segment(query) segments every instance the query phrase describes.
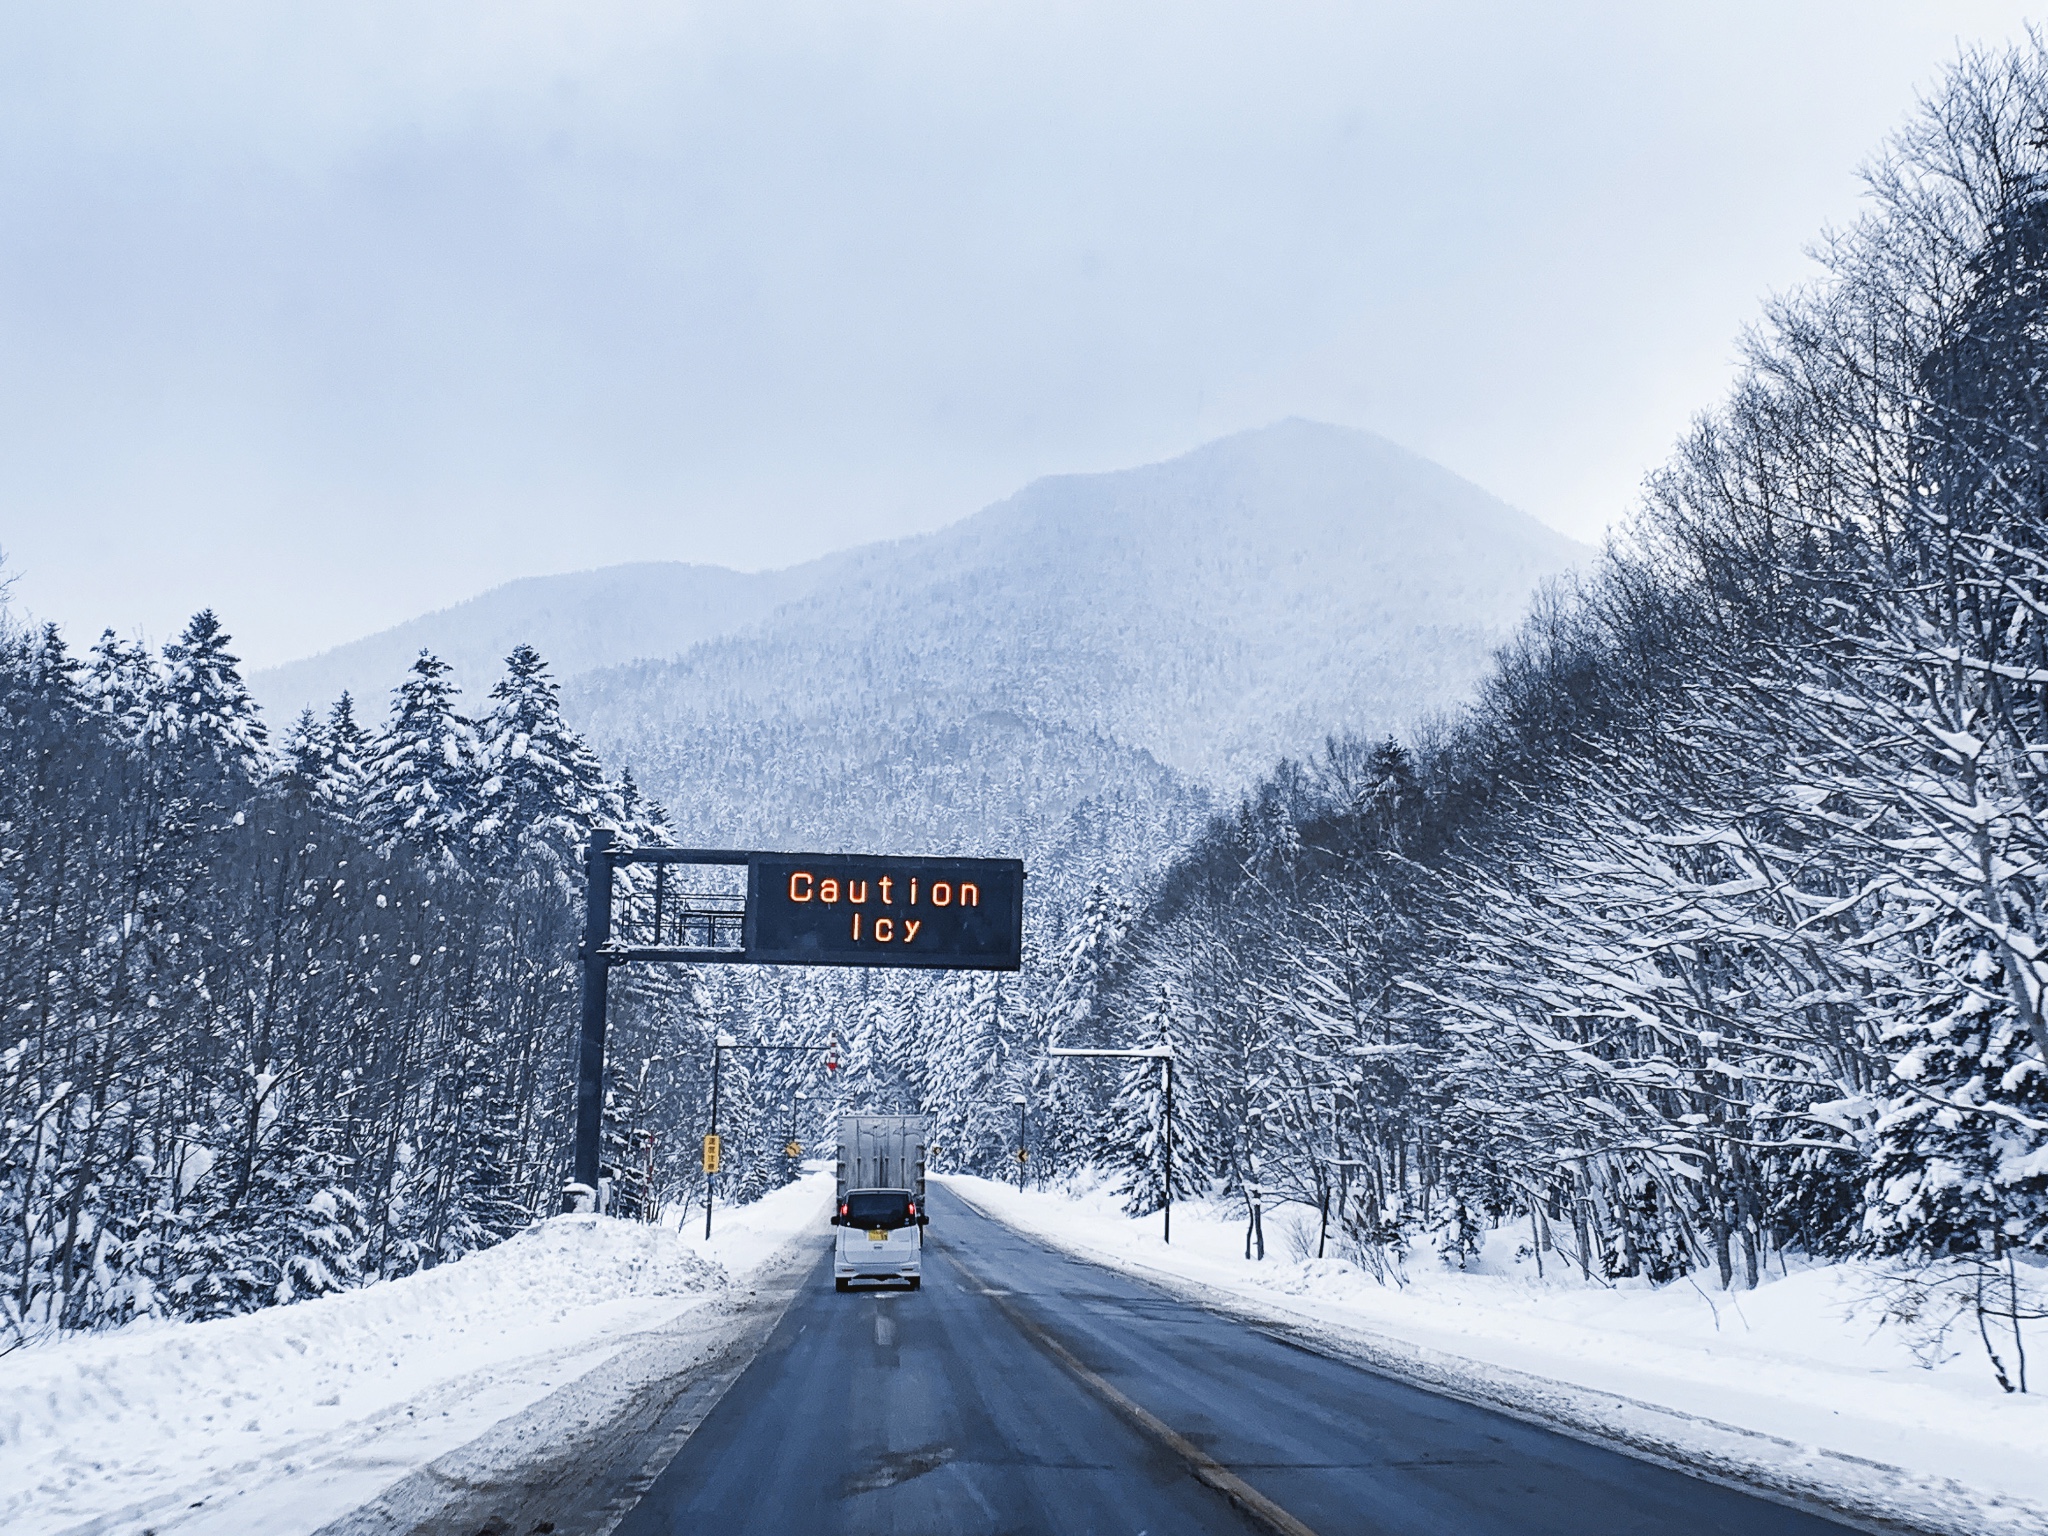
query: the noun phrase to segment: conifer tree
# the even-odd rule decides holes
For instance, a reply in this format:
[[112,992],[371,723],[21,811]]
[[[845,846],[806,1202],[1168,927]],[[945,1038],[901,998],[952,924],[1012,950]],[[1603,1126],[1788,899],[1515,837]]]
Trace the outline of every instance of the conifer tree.
[[264,764],[267,730],[239,672],[239,659],[227,650],[230,639],[212,610],[206,608],[193,617],[177,640],[164,648],[165,661],[153,723],[155,730],[177,750],[209,759],[224,773],[246,783],[260,778]]
[[[1162,1208],[1168,1186],[1163,1062],[1153,1059],[1133,1061],[1120,1075],[1107,1120],[1108,1165],[1116,1172],[1128,1213],[1139,1216]],[[1176,1083],[1171,1188],[1175,1201],[1193,1197],[1207,1182],[1198,1172],[1201,1141],[1184,1081]],[[1186,1045],[1179,1040],[1171,1002],[1162,994],[1141,1036],[1145,1044],[1183,1051]]]
[[222,1203],[200,1202],[187,1209],[171,1247],[174,1273],[166,1297],[176,1314],[195,1320],[228,1316],[347,1289],[364,1279],[368,1230],[363,1198],[352,1188],[348,1161],[338,1154],[336,1131],[317,1116],[307,1119],[287,1114],[270,1127],[266,1146],[239,1198]]
[[320,798],[331,809],[342,815],[353,815],[363,795],[365,764],[372,745],[370,733],[357,720],[351,694],[345,690],[330,709],[325,725],[326,758],[320,786]]
[[448,679],[449,666],[424,649],[413,664],[409,676],[394,692],[394,710],[387,728],[374,739],[364,770],[364,795],[358,819],[366,831],[382,845],[405,844],[445,867],[458,862],[479,804],[478,750],[474,728],[455,711],[456,686]]
[[93,647],[85,687],[93,708],[118,740],[140,746],[147,733],[158,695],[157,665],[149,650],[138,643],[122,641],[108,628]]
[[595,756],[561,716],[559,692],[542,658],[531,646],[520,644],[506,659],[506,674],[491,692],[491,708],[479,723],[480,813],[474,836],[497,850],[500,859],[514,859],[529,849],[550,860],[559,874],[569,873],[593,819],[615,820],[617,812]]
[[1013,1091],[1022,1091],[1036,1108],[1041,1129],[1038,1154],[1047,1169],[1070,1170],[1090,1160],[1097,1138],[1093,1075],[1046,1055],[1054,1047],[1106,1041],[1100,1003],[1123,961],[1123,945],[1132,920],[1131,903],[1097,881],[1087,893],[1079,915],[1066,932],[1059,954],[1057,976],[1041,1008]]
[[2038,1126],[2048,1122],[2048,1077],[2032,1052],[2030,1031],[2010,1003],[2010,988],[1998,947],[1973,928],[1950,920],[1929,943],[1934,972],[1946,984],[1928,991],[1886,1025],[1883,1044],[1894,1054],[1893,1081],[1877,1123],[1870,1156],[1865,1231],[1877,1251],[1911,1257],[2001,1259],[2009,1250],[2048,1252],[2048,1159],[2041,1156]]
[[289,803],[308,807],[319,801],[322,786],[329,771],[331,752],[324,725],[309,706],[301,711],[285,735],[273,782],[277,790]]

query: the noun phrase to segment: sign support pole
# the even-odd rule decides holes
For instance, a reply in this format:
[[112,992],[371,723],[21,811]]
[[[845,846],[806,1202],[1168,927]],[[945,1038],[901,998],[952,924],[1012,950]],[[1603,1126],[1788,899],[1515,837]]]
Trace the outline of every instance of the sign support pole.
[[591,830],[586,857],[586,923],[581,951],[580,1020],[577,1085],[577,1113],[572,1178],[565,1200],[565,1210],[576,1211],[585,1198],[591,1211],[598,1209],[600,1185],[604,1057],[610,960],[604,949],[610,938],[613,872],[611,852],[615,833],[602,827]]

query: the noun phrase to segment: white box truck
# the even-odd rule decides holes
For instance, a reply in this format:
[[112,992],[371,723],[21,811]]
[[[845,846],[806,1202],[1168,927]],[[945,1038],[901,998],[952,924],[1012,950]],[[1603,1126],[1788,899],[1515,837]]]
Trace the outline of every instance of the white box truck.
[[834,1271],[836,1290],[847,1291],[854,1280],[905,1281],[913,1291],[921,1287],[922,1232],[929,1219],[925,1212],[925,1156],[928,1122],[921,1116],[855,1115],[841,1119],[837,1173],[837,1192],[832,1221],[837,1230]]

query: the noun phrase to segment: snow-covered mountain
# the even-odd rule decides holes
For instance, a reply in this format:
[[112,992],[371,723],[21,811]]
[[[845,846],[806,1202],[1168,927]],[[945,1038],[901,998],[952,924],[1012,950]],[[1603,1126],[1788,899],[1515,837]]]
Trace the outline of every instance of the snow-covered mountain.
[[1217,791],[1230,792],[1282,755],[1311,753],[1331,732],[1393,730],[1459,699],[1540,581],[1574,563],[1583,549],[1433,463],[1369,434],[1292,420],[1222,440],[1167,462],[1114,473],[1049,477],[941,532],[852,550],[782,572],[750,576],[698,566],[645,565],[525,582],[255,680],[265,702],[291,708],[349,687],[375,700],[419,645],[437,649],[475,695],[513,643],[530,638],[567,678],[570,709],[610,764],[630,764],[692,839],[765,845],[870,844],[906,851],[986,847],[1118,867],[1170,845]]

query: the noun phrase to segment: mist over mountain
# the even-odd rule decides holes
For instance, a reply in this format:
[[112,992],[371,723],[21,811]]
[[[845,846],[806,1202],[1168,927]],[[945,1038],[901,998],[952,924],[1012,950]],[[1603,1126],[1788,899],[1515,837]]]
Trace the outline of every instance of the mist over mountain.
[[521,642],[535,645],[561,677],[634,659],[678,655],[701,641],[756,623],[830,573],[829,558],[782,571],[743,573],[722,567],[674,562],[635,563],[576,573],[522,579],[356,641],[252,675],[249,688],[273,720],[288,719],[304,706],[323,707],[345,690],[355,695],[367,719],[380,717],[392,689],[421,650],[429,649],[450,665],[454,682],[473,698],[489,690],[510,651]]
[[582,674],[568,687],[569,708],[609,762],[630,763],[689,838],[769,845],[848,843],[915,851],[1002,849],[1120,876],[1177,845],[1217,792],[1231,792],[1281,755],[1313,752],[1329,733],[1392,731],[1460,699],[1540,580],[1569,566],[1582,548],[1438,466],[1372,435],[1293,420],[1220,441],[1166,463],[1114,473],[1050,477],[942,532],[850,552],[805,594],[756,624],[667,659]]
[[777,572],[745,574],[703,565],[652,563],[521,581],[358,642],[255,676],[252,687],[275,717],[352,689],[372,719],[421,647],[446,659],[476,709],[514,644],[532,642],[555,667],[571,715],[614,769],[628,766],[671,811],[681,836],[706,843],[1020,853],[1044,866],[1135,881],[1180,843],[1213,804],[1285,755],[1311,754],[1330,733],[1396,731],[1464,696],[1539,581],[1570,566],[1585,550],[1435,464],[1370,434],[1296,420],[1226,438],[1170,461],[1118,472],[1048,477],[938,533],[856,548]]

